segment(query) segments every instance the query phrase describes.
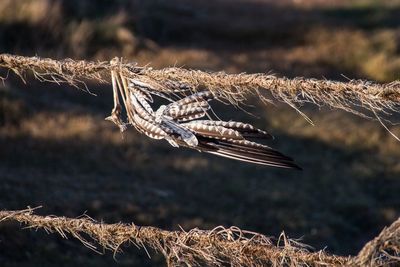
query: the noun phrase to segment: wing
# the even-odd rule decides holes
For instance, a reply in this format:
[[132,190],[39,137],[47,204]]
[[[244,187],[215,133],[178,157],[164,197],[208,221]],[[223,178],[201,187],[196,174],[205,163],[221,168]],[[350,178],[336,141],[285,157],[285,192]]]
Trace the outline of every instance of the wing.
[[175,135],[179,139],[181,139],[184,143],[190,147],[195,147],[198,145],[198,141],[194,133],[188,129],[171,120],[163,120],[161,123],[162,126],[168,128],[170,133],[169,132],[170,136]]
[[243,137],[238,131],[221,126],[211,125],[207,125],[197,121],[192,121],[192,122],[180,124],[183,126],[188,129],[189,129],[198,135],[205,137],[213,138],[223,140],[231,139],[236,140],[241,140],[245,139]]
[[[143,119],[149,121],[153,121],[154,119],[154,112],[150,106],[146,101],[141,101],[140,103],[138,97],[137,99],[137,94],[136,94],[132,92],[130,94],[130,101],[136,114],[137,114]],[[146,105],[144,106],[143,107],[143,102]]]
[[197,103],[205,101],[209,101],[213,99],[214,99],[214,95],[209,91],[201,91],[185,97],[179,100],[174,102],[176,104],[180,106],[182,106],[190,104]]
[[238,131],[244,138],[256,138],[269,139],[273,139],[273,136],[265,131],[264,131],[253,126],[251,124],[233,121],[227,121],[229,122],[224,121],[202,120],[198,120],[193,122],[194,123],[200,123],[204,125],[209,125],[220,126]]
[[211,92],[207,91],[202,91],[204,92],[199,92],[181,99],[168,105],[164,111],[164,115],[168,116],[175,120],[179,122],[183,122],[204,117],[210,108],[208,101],[212,100],[214,97]]
[[273,149],[265,145],[246,140],[246,138],[253,138],[272,139],[270,134],[251,125],[246,123],[231,121],[195,120],[204,117],[210,108],[208,101],[214,98],[213,94],[208,91],[201,92],[185,97],[166,106],[163,106],[155,113],[149,103],[153,100],[151,96],[152,92],[146,90],[153,89],[149,85],[137,81],[133,81],[134,86],[131,86],[130,98],[130,102],[135,112],[133,115],[134,124],[141,132],[154,139],[164,139],[174,146],[182,145],[190,148],[228,158],[251,163],[282,168],[286,168],[301,169],[292,159]]
[[[130,79],[130,83],[129,86],[131,87],[135,87],[140,90],[145,94],[146,94],[147,101],[151,102],[152,104],[153,100],[151,95],[155,95],[165,99],[171,102],[175,101],[166,95],[169,93],[173,93],[168,90],[157,83],[153,81],[147,80],[148,81],[143,81],[136,79]],[[144,79],[144,77],[141,78]]]
[[181,106],[183,107],[177,106],[169,107],[164,113],[164,115],[171,117],[173,119],[178,122],[185,122],[204,117],[207,113],[207,110],[211,109],[210,108],[209,106],[195,104],[188,104],[190,105]]
[[140,91],[143,95],[144,93],[144,97],[148,102],[153,103],[153,99],[151,95],[148,91],[149,86],[146,86],[146,84],[139,81],[137,81],[133,79],[131,79],[129,84],[129,88],[130,88],[136,91]]
[[145,111],[151,115],[154,115],[154,112],[152,108],[149,103],[148,103],[146,99],[146,95],[142,92],[139,90],[131,90],[131,97],[132,99],[135,98],[139,104],[143,107]]
[[167,137],[168,137],[168,135],[163,128],[156,124],[148,121],[142,118],[137,114],[134,114],[133,119],[139,131],[143,132],[145,134],[149,137],[153,139],[163,139]]

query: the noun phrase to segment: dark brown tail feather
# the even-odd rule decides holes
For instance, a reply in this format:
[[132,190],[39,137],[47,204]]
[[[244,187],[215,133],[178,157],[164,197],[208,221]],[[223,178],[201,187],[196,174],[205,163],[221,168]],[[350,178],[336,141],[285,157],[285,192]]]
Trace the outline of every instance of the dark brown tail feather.
[[217,140],[220,145],[228,147],[228,148],[242,150],[246,151],[250,151],[256,154],[267,155],[271,157],[277,157],[275,158],[285,159],[289,161],[293,161],[293,159],[283,154],[282,153],[267,146],[256,143],[246,140]]
[[296,169],[301,170],[299,166],[294,163],[292,159],[284,155],[277,151],[270,149],[266,147],[260,148],[251,147],[251,146],[240,145],[229,143],[232,141],[222,141],[211,138],[198,137],[199,141],[199,148],[203,151],[208,153],[215,154],[220,156],[247,162],[275,167],[284,168]]

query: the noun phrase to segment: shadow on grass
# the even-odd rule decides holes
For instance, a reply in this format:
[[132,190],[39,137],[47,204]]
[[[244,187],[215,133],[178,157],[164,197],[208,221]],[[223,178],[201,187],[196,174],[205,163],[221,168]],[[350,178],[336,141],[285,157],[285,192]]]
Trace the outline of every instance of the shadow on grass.
[[[367,31],[379,29],[397,28],[400,24],[400,9],[395,7],[391,8],[379,5],[374,5],[363,7],[356,6],[306,9],[287,5],[279,5],[261,1],[233,1],[218,0],[211,3],[204,1],[120,1],[116,4],[106,1],[97,2],[85,1],[69,1],[61,0],[61,9],[54,9],[58,14],[44,18],[40,23],[32,24],[22,21],[5,21],[0,26],[0,47],[2,51],[25,54],[48,54],[48,50],[53,50],[53,55],[75,56],[69,46],[71,42],[70,37],[76,34],[82,22],[89,22],[90,28],[83,32],[85,41],[80,45],[85,47],[86,57],[91,57],[100,49],[105,47],[118,49],[120,44],[116,33],[120,27],[128,29],[135,37],[149,39],[162,46],[169,46],[214,49],[223,51],[227,49],[242,50],[275,46],[281,47],[294,45],[305,42],[305,38],[311,30],[317,27],[330,28],[359,28]],[[125,14],[119,19],[111,20],[121,14]]]
[[[322,142],[278,133],[273,147],[295,157],[303,168],[303,172],[273,169],[236,162],[186,150],[176,150],[163,143],[143,141],[147,144],[142,146],[129,142],[117,145],[101,140],[81,140],[76,138],[57,140],[36,138],[29,136],[1,137],[0,168],[1,172],[0,209],[20,209],[28,206],[44,205],[40,213],[73,216],[79,215],[85,211],[96,219],[111,222],[122,221],[171,229],[181,225],[185,230],[195,227],[212,228],[218,225],[235,225],[242,228],[276,236],[284,229],[291,238],[304,237],[304,242],[320,249],[326,247],[330,251],[341,254],[355,253],[385,225],[389,224],[391,217],[385,217],[386,212],[399,214],[397,193],[400,188],[400,182],[395,179],[400,173],[391,170],[382,156],[374,155],[369,151],[350,149],[346,151]],[[1,250],[7,250],[7,240],[3,240]],[[368,175],[359,171],[361,167],[368,170]],[[377,164],[384,167],[374,169]]]
[[[11,102],[0,113],[8,115],[9,109],[15,102],[20,102],[13,120],[0,125],[0,209],[22,209],[29,205],[33,207],[43,205],[37,213],[76,217],[85,212],[97,220],[108,222],[133,222],[139,225],[151,225],[167,229],[176,229],[180,226],[187,230],[195,227],[211,229],[219,225],[231,225],[277,237],[283,229],[292,238],[303,237],[303,242],[322,250],[326,245],[328,251],[344,255],[355,254],[369,240],[378,234],[382,227],[391,223],[400,214],[398,194],[400,189],[399,172],[387,159],[391,155],[379,154],[372,150],[352,147],[347,148],[312,139],[293,136],[271,129],[277,139],[269,145],[291,156],[304,168],[304,172],[273,169],[229,160],[185,149],[174,149],[164,142],[150,140],[129,129],[123,140],[116,128],[102,121],[112,107],[110,90],[94,88],[97,98],[76,90],[33,83],[32,88],[20,90],[17,86],[11,90],[1,91],[2,103]],[[115,263],[110,252],[106,257],[99,256],[74,241],[65,241],[58,237],[18,230],[20,226],[0,224],[0,261],[8,262],[9,266],[68,265],[79,263],[96,266],[109,266]],[[91,132],[81,131],[71,136],[35,136],[21,129],[24,120],[31,120],[38,113],[49,119],[62,115],[71,119],[75,116],[89,115],[97,126]],[[159,266],[162,261],[159,255],[154,262],[147,259],[145,252],[135,252],[133,245],[125,255],[118,256],[121,265]],[[261,127],[260,123],[244,114],[229,110],[220,114],[225,118],[245,116]],[[39,131],[52,131],[44,120],[42,125],[37,125]]]

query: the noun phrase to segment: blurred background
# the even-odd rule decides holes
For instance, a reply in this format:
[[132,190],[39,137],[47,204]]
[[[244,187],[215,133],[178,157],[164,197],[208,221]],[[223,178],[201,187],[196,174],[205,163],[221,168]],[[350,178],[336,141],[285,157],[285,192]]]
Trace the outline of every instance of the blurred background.
[[[266,106],[253,99],[248,102],[255,108],[248,108],[257,118],[231,108],[216,108],[221,118],[247,121],[270,131],[277,138],[268,144],[295,158],[305,171],[280,170],[246,164],[182,149],[176,150],[165,143],[144,138],[131,129],[122,135],[112,123],[104,121],[112,109],[112,94],[110,85],[87,84],[95,96],[67,86],[43,83],[29,79],[26,85],[11,73],[5,83],[0,85],[0,209],[23,209],[27,207],[44,206],[36,213],[75,217],[85,213],[97,220],[109,223],[123,222],[154,226],[169,230],[199,228],[205,229],[233,225],[270,236],[278,236],[283,229],[290,238],[297,238],[315,248],[342,255],[356,254],[364,244],[400,216],[400,144],[376,122],[335,110],[306,106],[301,109],[314,121],[315,127],[309,124],[291,108],[282,104]],[[354,0],[221,0],[207,1],[195,0],[99,1],[79,0],[0,0],[0,52],[32,56],[97,60],[109,60],[116,56],[157,68],[172,66],[233,73],[269,72],[288,77],[298,76],[344,80],[348,77],[388,82],[400,78],[400,0]],[[43,231],[20,230],[20,224],[0,223],[0,266],[70,266],[77,263],[86,266],[165,266],[162,255],[153,254],[150,260],[144,251],[131,246],[113,258],[111,251],[100,255],[84,247],[77,241],[47,234]],[[400,134],[400,126],[392,126],[393,133]],[[0,75],[4,77],[8,74],[2,69]]]

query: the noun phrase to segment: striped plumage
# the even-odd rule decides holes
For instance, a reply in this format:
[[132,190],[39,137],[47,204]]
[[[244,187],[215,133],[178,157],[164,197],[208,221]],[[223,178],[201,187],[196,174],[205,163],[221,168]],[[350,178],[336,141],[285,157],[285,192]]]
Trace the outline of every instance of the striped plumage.
[[276,167],[287,168],[294,168],[299,169],[292,159],[269,147],[246,139],[247,138],[272,139],[273,138],[270,134],[251,125],[246,123],[231,121],[195,120],[205,116],[210,108],[208,103],[213,97],[211,92],[206,91],[191,95],[166,106],[162,106],[154,113],[156,114],[152,119],[157,122],[161,129],[164,129],[170,139],[174,140],[173,145],[183,146],[196,149],[200,151],[238,160],[248,162]]
[[240,133],[240,135],[244,138],[256,138],[273,139],[273,136],[268,133],[265,131],[259,129],[249,124],[240,122],[232,121],[227,121],[229,122],[224,121],[204,120],[198,120],[194,121],[187,124],[198,124],[210,126],[217,126],[226,128],[234,130]]
[[263,139],[272,139],[271,135],[250,125],[237,122],[229,122],[205,120],[200,121],[194,121],[182,124],[195,132],[199,143],[197,147],[198,150],[225,157],[248,162],[276,167],[302,169],[294,163],[292,159],[273,149],[265,145],[244,139],[248,137]]
[[[198,92],[174,101],[164,94],[152,88],[150,84],[132,79],[128,81],[120,75],[113,84],[114,90],[114,109],[111,117],[119,114],[114,114],[115,111],[119,111],[118,95],[118,89],[123,98],[129,121],[138,131],[154,139],[165,139],[174,147],[182,146],[228,158],[263,165],[284,168],[291,168],[300,169],[292,159],[265,145],[246,139],[253,138],[269,140],[273,138],[270,134],[251,125],[246,123],[231,121],[224,121],[208,119],[200,119],[206,116],[210,118],[208,112],[211,108],[209,103],[214,97],[210,91]],[[159,96],[170,101],[169,105],[162,105],[155,112],[150,104],[154,102],[152,95]],[[120,118],[110,118],[118,125]]]

